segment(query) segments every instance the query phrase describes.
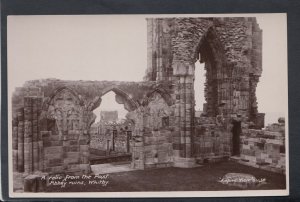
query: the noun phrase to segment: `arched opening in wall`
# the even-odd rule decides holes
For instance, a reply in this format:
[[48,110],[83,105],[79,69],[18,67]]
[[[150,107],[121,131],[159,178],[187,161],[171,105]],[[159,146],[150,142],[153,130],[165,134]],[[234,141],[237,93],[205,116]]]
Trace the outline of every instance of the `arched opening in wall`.
[[205,95],[204,97],[205,91],[206,73],[204,66],[204,63],[200,63],[198,60],[195,64],[194,84],[194,88],[195,106],[195,119],[200,118],[200,117],[203,113],[204,106],[205,102]]
[[[214,30],[214,28],[210,28],[201,38],[195,50],[193,57],[195,62],[194,81],[194,86],[195,114],[194,123],[193,156],[202,158],[203,162],[206,158],[210,158],[212,154],[217,156],[221,154],[223,149],[220,144],[220,140],[219,135],[221,131],[219,125],[223,119],[223,113],[225,106],[221,100],[227,96],[222,92],[223,88],[220,88],[221,84],[220,79],[223,75],[224,63],[224,55],[221,48],[222,47]],[[214,127],[207,125],[207,123],[214,124]],[[202,143],[204,142],[209,142],[208,145]]]
[[122,104],[117,103],[115,99],[116,93],[115,94],[112,90],[101,97],[102,100],[100,106],[93,111],[96,115],[97,117],[95,121],[95,122],[99,122],[101,119],[101,114],[104,116],[105,113],[103,113],[107,111],[111,112],[115,112],[110,114],[105,116],[106,120],[113,121],[124,119],[126,119],[126,115],[128,112],[124,107],[124,105]]
[[[202,110],[201,116],[210,117],[216,117],[219,113],[219,102],[220,96],[218,92],[218,73],[222,65],[221,59],[221,55],[218,50],[216,50],[215,43],[217,43],[214,35],[208,34],[202,38],[197,47],[195,54],[195,60],[196,58],[195,67],[195,75],[194,73],[195,78],[194,82],[195,98],[196,103],[195,110]],[[197,115],[197,113],[194,114]]]
[[[95,174],[100,174],[103,172],[107,173],[115,169],[116,166],[123,169],[130,168],[132,148],[131,146],[132,132],[134,129],[134,122],[127,117],[128,112],[125,108],[123,103],[118,103],[118,96],[114,91],[109,91],[101,97],[102,100],[99,107],[95,108],[93,112],[97,117],[94,123],[91,127],[89,132],[90,134],[90,162],[92,166],[92,169]],[[112,166],[108,166],[109,163]]]

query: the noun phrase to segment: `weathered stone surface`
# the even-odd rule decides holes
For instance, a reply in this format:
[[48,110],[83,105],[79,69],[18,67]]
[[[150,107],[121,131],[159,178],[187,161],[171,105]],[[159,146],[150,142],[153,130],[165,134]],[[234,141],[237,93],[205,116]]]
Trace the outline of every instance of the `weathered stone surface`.
[[268,126],[263,130],[256,130],[252,129],[244,130],[241,139],[241,154],[240,159],[243,161],[248,163],[245,163],[256,167],[275,172],[284,173],[286,168],[285,161],[285,141],[284,130],[285,126],[282,122],[280,123],[275,123]]
[[[239,113],[255,121],[257,114],[257,110],[255,90],[261,71],[261,31],[256,22],[256,18],[170,18],[164,19],[148,19],[148,66],[144,80],[162,82],[168,80],[176,80],[175,76],[180,79],[180,83],[178,91],[180,94],[180,89],[186,91],[181,99],[185,103],[192,103],[184,98],[188,88],[183,87],[189,82],[186,76],[191,75],[193,77],[194,73],[195,63],[199,58],[200,53],[200,62],[205,62],[205,68],[207,72],[207,78],[205,91],[205,95],[207,102],[205,111],[210,116],[216,116],[219,112],[217,111],[219,103],[225,103],[222,113],[229,114]],[[193,78],[190,82],[193,83]]]

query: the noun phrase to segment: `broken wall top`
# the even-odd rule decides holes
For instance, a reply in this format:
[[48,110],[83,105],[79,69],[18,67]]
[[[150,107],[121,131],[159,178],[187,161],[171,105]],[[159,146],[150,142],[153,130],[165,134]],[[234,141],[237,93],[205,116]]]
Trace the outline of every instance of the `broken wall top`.
[[162,93],[168,94],[168,83],[158,85],[156,82],[146,81],[148,82],[135,82],[113,81],[73,81],[69,80],[49,79],[44,79],[40,80],[34,80],[28,81],[21,87],[16,88],[13,94],[12,99],[13,108],[23,107],[23,97],[28,96],[40,96],[45,98],[43,99],[51,99],[60,89],[65,88],[69,89],[75,94],[82,100],[84,105],[88,105],[92,103],[97,102],[102,96],[111,91],[115,92],[116,96],[116,101],[123,102],[120,99],[130,100],[136,104],[137,106],[141,105],[146,101],[148,96],[155,91]]
[[[198,59],[201,42],[206,38],[212,38],[213,45],[224,57],[224,64],[225,64],[234,68],[238,68],[250,74],[260,76],[262,71],[262,31],[256,21],[256,17],[235,17],[231,18],[225,17],[227,18],[148,18],[148,68],[146,72],[145,80],[151,80],[151,75],[153,71],[153,56],[150,52],[158,54],[157,58],[161,58],[163,59],[168,56],[171,61],[172,65],[162,61],[161,68],[171,68],[176,67],[178,63],[185,65],[193,65]],[[158,59],[157,64],[161,63]]]

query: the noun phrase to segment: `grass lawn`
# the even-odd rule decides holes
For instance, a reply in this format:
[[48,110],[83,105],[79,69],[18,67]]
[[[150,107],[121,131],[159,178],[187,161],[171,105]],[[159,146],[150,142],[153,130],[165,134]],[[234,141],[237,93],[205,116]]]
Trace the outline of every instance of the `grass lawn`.
[[109,174],[108,180],[109,182],[107,186],[95,185],[89,185],[88,182],[85,186],[73,185],[67,185],[64,189],[56,186],[51,186],[47,187],[47,192],[110,192],[115,191],[119,192],[132,191],[201,191],[234,190],[240,190],[240,188],[222,184],[217,181],[226,174],[231,172],[251,174],[255,176],[258,179],[265,178],[267,183],[259,187],[253,188],[258,190],[271,189],[285,189],[286,184],[285,181],[285,175],[274,173],[228,161],[229,162],[223,162],[211,164],[207,164],[201,167],[191,168],[165,168],[146,170],[141,170],[126,172]]

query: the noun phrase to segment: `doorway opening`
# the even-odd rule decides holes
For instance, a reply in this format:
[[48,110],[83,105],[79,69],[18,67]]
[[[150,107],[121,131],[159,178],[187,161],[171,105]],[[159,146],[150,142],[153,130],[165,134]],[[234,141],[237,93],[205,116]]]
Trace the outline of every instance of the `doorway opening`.
[[116,96],[118,96],[114,91],[110,91],[101,97],[102,100],[100,106],[93,111],[97,117],[94,124],[90,127],[90,135],[91,139],[90,144],[90,162],[92,166],[92,169],[95,174],[102,174],[102,172],[110,173],[114,172],[123,171],[130,168],[130,164],[132,159],[132,132],[134,128],[134,124],[132,120],[128,119],[126,115],[129,112],[125,109],[123,104],[119,104],[116,100]]

